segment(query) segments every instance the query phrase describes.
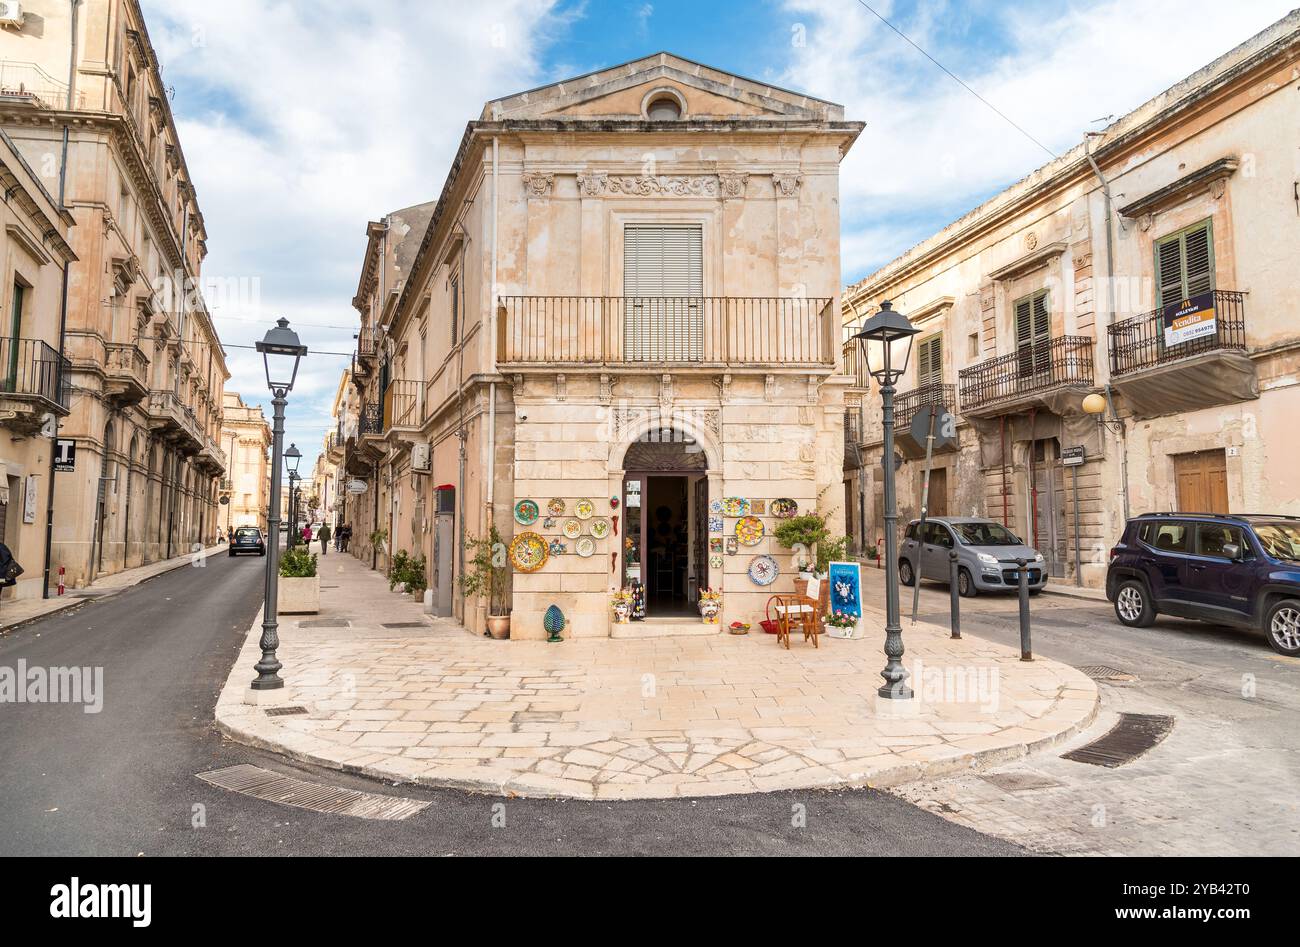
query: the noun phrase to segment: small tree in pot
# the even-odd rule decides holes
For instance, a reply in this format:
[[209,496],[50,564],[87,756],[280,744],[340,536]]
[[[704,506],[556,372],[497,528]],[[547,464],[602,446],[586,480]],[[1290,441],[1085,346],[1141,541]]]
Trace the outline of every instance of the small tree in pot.
[[473,556],[459,580],[463,593],[467,596],[486,595],[488,599],[488,614],[487,619],[488,633],[495,639],[507,639],[510,633],[510,607],[507,594],[507,580],[509,575],[505,545],[497,528],[493,525],[487,538],[467,537],[466,546],[473,551]]
[[[798,594],[806,594],[808,578],[812,576],[827,577],[830,562],[843,560],[847,552],[849,537],[833,537],[823,517],[815,513],[808,513],[784,521],[776,527],[775,536],[781,546],[794,551],[797,565],[802,575],[794,581]],[[823,613],[829,604],[829,585],[823,581],[820,588],[819,604]]]
[[317,556],[300,546],[284,550],[278,564],[279,577],[277,603],[277,614],[319,613],[319,578],[317,572]]

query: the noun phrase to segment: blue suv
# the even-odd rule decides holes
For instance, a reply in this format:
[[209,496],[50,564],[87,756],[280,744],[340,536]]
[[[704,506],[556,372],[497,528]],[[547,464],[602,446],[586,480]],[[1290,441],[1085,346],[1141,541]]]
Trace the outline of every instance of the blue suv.
[[1128,522],[1121,541],[1111,550],[1106,592],[1120,622],[1130,627],[1149,627],[1159,614],[1264,631],[1271,648],[1284,655],[1300,656],[1300,518],[1286,516],[1189,514],[1170,513],[1139,516]]

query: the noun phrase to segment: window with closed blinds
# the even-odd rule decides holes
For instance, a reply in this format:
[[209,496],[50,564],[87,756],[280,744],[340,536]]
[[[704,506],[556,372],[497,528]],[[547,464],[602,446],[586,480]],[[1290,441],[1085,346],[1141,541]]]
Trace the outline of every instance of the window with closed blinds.
[[932,385],[940,385],[943,381],[942,334],[937,334],[919,342],[918,348],[918,387],[924,387]]
[[1046,371],[1050,368],[1050,322],[1049,291],[1043,290],[1021,299],[1015,303],[1016,341],[1019,371],[1022,377]]
[[687,225],[637,225],[627,225],[624,232],[624,334],[625,358],[630,361],[700,361],[703,357],[703,299],[702,227]]
[[1160,294],[1159,305],[1161,310],[1214,290],[1214,277],[1212,224],[1208,220],[1157,241],[1156,248],[1157,282]]

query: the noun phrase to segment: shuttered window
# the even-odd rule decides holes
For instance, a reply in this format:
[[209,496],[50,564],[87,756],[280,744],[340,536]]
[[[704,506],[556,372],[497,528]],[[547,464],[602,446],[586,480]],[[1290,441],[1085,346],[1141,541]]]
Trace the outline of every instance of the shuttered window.
[[1157,241],[1156,247],[1156,272],[1160,296],[1159,305],[1161,309],[1178,304],[1185,300],[1214,290],[1214,269],[1212,224],[1208,220]]
[[638,225],[626,226],[624,236],[625,355],[629,361],[700,361],[703,355],[703,299],[702,227],[686,225]]
[[943,377],[942,334],[937,334],[919,342],[918,348],[918,387],[942,384]]
[[451,278],[450,285],[450,342],[453,346],[458,343],[459,321],[459,276]]
[[1050,366],[1050,320],[1049,291],[1043,290],[1018,300],[1015,304],[1016,338],[1019,372],[1021,376],[1033,375],[1047,370]]

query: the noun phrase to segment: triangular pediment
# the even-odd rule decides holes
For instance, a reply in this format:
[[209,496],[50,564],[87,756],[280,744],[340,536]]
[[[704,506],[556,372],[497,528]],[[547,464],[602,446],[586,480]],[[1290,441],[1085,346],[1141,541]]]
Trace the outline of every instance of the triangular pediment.
[[482,118],[486,120],[642,120],[647,103],[662,94],[676,94],[685,103],[685,118],[706,120],[833,121],[843,120],[843,107],[825,101],[708,67],[665,52],[486,103]]

